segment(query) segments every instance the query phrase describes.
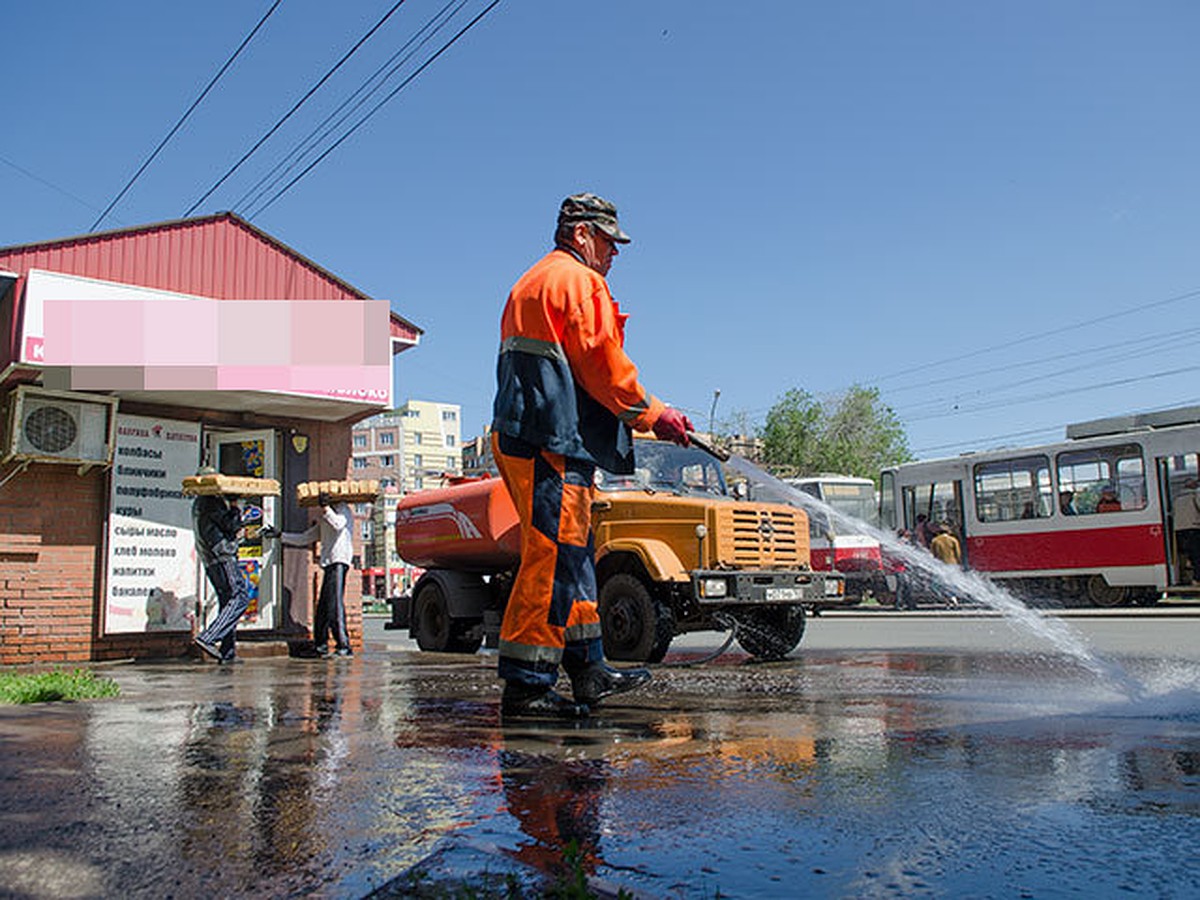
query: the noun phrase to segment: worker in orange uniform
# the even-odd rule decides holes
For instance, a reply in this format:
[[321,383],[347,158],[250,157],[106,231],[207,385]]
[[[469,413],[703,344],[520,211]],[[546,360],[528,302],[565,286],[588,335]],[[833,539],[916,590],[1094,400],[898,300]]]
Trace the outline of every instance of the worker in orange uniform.
[[[601,698],[634,689],[650,680],[648,669],[613,669],[604,659],[598,610],[591,514],[596,467],[618,474],[634,473],[632,429],[654,432],[657,437],[687,446],[692,425],[685,415],[654,397],[639,383],[637,368],[623,351],[625,316],[612,298],[605,278],[620,245],[630,240],[618,225],[615,205],[591,193],[568,196],[560,206],[554,248],[523,275],[511,290],[502,318],[492,436],[493,454],[521,522],[521,562],[502,622],[499,650],[499,675],[505,682],[501,712],[506,716],[583,718]],[[572,700],[555,691],[560,664],[571,680]]]

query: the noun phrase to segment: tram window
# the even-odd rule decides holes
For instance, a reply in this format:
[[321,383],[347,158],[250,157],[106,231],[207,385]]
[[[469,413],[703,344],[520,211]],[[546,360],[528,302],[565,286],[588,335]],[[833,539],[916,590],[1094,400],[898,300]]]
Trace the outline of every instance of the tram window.
[[1137,444],[1125,444],[1081,450],[1065,451],[1057,455],[1057,471],[1060,491],[1074,491],[1074,506],[1078,515],[1143,509],[1147,504],[1147,496],[1144,466],[1141,447]]
[[974,467],[976,515],[980,522],[996,522],[1049,517],[1053,506],[1050,479],[1050,466],[1048,457],[1039,455],[980,463]]

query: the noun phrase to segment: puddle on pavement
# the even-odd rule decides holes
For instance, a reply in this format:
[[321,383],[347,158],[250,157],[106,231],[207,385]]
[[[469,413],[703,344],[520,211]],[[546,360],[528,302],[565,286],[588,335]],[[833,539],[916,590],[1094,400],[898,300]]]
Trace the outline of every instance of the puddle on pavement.
[[121,701],[0,711],[0,895],[65,896],[46,873],[41,891],[27,889],[42,860],[53,859],[103,883],[76,896],[214,894],[404,896],[440,885],[471,885],[477,896],[503,896],[509,882],[531,897],[559,878],[583,874],[594,883],[651,897],[879,896],[1060,893],[1064,884],[1094,893],[1189,894],[1198,887],[1187,853],[1200,809],[1200,669],[1159,659],[1126,661],[1151,695],[1135,705],[1082,666],[1040,654],[828,652],[757,666],[736,653],[697,669],[659,669],[649,689],[613,701],[584,723],[501,723],[492,660],[363,653],[350,664],[256,661],[226,672],[203,666],[130,667],[114,671],[125,692]]

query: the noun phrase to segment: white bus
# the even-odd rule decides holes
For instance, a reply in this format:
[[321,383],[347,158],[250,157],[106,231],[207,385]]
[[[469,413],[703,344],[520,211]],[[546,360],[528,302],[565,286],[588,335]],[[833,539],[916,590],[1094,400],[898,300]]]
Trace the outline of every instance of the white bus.
[[[861,599],[868,591],[878,597],[887,591],[883,574],[880,542],[864,530],[854,528],[845,518],[834,518],[809,510],[810,545],[811,563],[814,570],[838,572],[845,576],[846,595]],[[878,528],[878,511],[875,485],[870,479],[836,474],[782,479],[789,485],[820,500],[844,517]]]

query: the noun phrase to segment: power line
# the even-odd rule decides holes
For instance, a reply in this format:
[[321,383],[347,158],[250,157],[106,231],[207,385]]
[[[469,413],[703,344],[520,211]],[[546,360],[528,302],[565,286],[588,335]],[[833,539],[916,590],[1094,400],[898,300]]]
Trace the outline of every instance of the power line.
[[1017,438],[1045,434],[1061,430],[1065,426],[1059,425],[1027,430],[965,441],[952,442],[913,450],[913,454],[919,454],[965,446],[974,447]]
[[265,203],[255,211],[254,216],[261,214],[294,186],[333,151],[356,131],[388,102],[407,86],[486,15],[499,4],[500,0],[493,1],[479,13],[428,59],[389,93],[353,126]]
[[[1186,332],[1182,332],[1149,347],[1137,350],[1131,349],[1124,353],[1116,353],[1081,364],[1036,375],[988,388],[981,388],[955,394],[953,399],[958,402],[970,397],[977,397],[985,393],[994,394],[1033,383],[1044,382],[1050,379],[1100,367],[1106,367],[1118,362],[1139,358],[1152,354],[1158,354],[1174,345],[1187,343],[1192,333],[1200,333],[1200,329],[1193,329]],[[902,410],[907,413],[917,412],[925,408],[936,407],[945,403],[947,398],[934,398],[897,408],[898,413]],[[1099,349],[1111,351],[1124,345],[1115,344]]]
[[1021,344],[1067,332],[1074,329],[1092,325],[1200,296],[1200,290],[1192,290],[1185,293],[1124,310],[1052,329],[1048,329],[1026,335],[1009,341],[939,360],[924,363],[880,377],[879,382],[935,367],[972,358],[998,350],[1005,349]]
[[[268,192],[272,190],[299,164],[301,159],[349,119],[357,109],[386,84],[387,80],[400,69],[465,6],[468,0],[459,0],[453,11],[447,17],[446,12],[456,1],[449,1],[437,12],[413,35],[298,143],[278,160],[231,208],[249,219],[250,211]],[[370,86],[387,69],[381,80],[355,103],[355,98]],[[331,125],[329,124],[349,106],[349,110]],[[406,53],[415,42],[417,46],[410,52]],[[431,28],[431,32],[422,38]],[[399,58],[399,62],[392,65]]]
[[[1064,424],[1060,423],[1054,426],[1015,432],[964,441],[960,441],[930,446],[913,450],[913,454],[920,454],[959,447],[967,447],[978,450],[982,445],[990,444],[994,446],[996,442],[1042,434],[1048,434],[1064,429]],[[1141,412],[1155,412],[1200,404],[1200,398],[1191,398],[1141,410]]]
[[91,226],[89,232],[94,231],[108,214],[123,197],[208,93],[280,4],[282,0],[275,1],[220,69],[196,99],[117,195]]
[[61,187],[45,179],[4,157],[0,156],[0,161],[33,180],[94,211],[98,211],[100,207],[81,198]]
[[956,383],[990,374],[995,374],[1015,369],[1024,369],[1057,361],[1082,356],[1090,356],[1157,340],[1164,341],[1143,352],[1156,351],[1164,346],[1195,335],[1200,335],[1200,328],[1180,330],[1175,329],[1165,332],[1160,332],[1142,337],[1103,345],[1087,347],[1037,359],[1020,361],[978,370],[959,375],[950,375],[913,383],[889,389],[890,395],[948,383]]
[[338,62],[323,75],[285,115],[281,118],[214,184],[184,213],[184,217],[189,216],[230,177],[296,112],[308,101],[343,64],[347,62],[407,0],[398,0],[358,41],[341,58]]
[[1115,380],[1107,382],[1010,399],[967,409],[956,409],[946,412],[906,417],[908,421],[918,421],[990,410],[1003,407],[1038,401],[1113,387],[1125,386],[1200,370],[1200,365],[1194,365],[1141,376]]

